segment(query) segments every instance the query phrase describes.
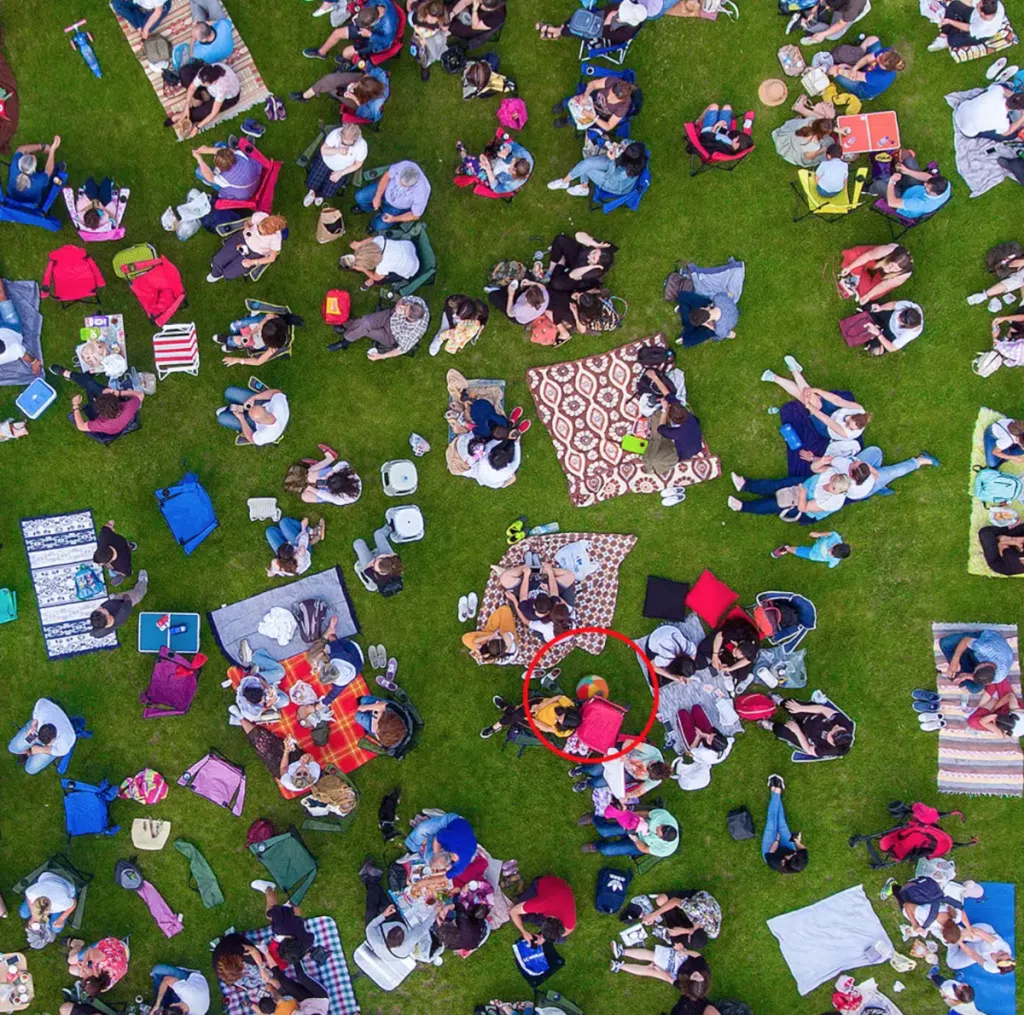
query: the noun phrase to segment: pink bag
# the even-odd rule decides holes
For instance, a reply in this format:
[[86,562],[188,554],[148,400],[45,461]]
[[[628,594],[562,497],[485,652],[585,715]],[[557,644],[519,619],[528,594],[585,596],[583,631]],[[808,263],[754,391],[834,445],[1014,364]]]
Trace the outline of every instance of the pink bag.
[[124,780],[119,786],[118,798],[129,800],[149,806],[159,803],[167,796],[168,787],[165,779],[159,772],[150,768],[146,768],[135,775]]
[[525,102],[520,98],[505,97],[500,103],[496,113],[498,122],[507,129],[518,130],[522,129],[528,121],[528,114]]

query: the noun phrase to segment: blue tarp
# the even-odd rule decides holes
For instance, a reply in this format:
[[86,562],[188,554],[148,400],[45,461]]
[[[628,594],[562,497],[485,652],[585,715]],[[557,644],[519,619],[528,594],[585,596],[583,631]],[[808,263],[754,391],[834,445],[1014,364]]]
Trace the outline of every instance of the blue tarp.
[[64,805],[66,830],[69,837],[94,834],[115,835],[119,830],[119,826],[110,824],[109,809],[109,802],[117,796],[118,786],[109,784],[105,779],[98,785],[89,784],[70,779],[62,779],[61,784],[64,794]]
[[[1016,955],[1015,940],[1015,884],[982,881],[984,892],[982,899],[966,899],[965,910],[972,924],[984,923],[992,926],[998,935],[1009,944],[1012,952]],[[1015,1000],[1016,986],[1015,973],[993,974],[986,972],[977,963],[959,971],[956,978],[975,987],[975,1007],[986,1015],[1014,1015],[1016,1008]]]
[[190,555],[219,524],[210,498],[194,473],[189,472],[175,485],[155,491],[161,511],[179,545],[183,548],[186,555]]

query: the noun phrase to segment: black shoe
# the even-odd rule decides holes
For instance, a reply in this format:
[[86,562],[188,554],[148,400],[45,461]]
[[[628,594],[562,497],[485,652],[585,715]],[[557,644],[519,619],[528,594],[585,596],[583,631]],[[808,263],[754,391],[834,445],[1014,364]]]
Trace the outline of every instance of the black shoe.
[[499,709],[503,710],[508,707],[507,703],[500,695],[495,695],[492,699],[493,704]]
[[564,113],[565,109],[565,101],[561,100],[553,105],[551,109],[552,114],[556,115]]
[[289,100],[296,102],[301,102],[299,103],[310,101],[304,96],[304,92],[293,91],[289,93]]
[[431,74],[429,67],[421,68],[420,76],[422,81],[429,81]]
[[480,732],[480,737],[483,739],[488,739],[494,735],[498,731],[492,726],[490,725],[483,728]]
[[332,343],[327,346],[328,351],[342,351],[347,349],[351,343],[346,340],[342,339]]
[[64,377],[69,372],[66,367],[56,364],[50,364],[48,368],[49,373],[54,376]]
[[362,865],[358,872],[358,876],[364,883],[367,879],[374,880],[382,878],[384,873],[376,864],[376,858],[372,856],[368,856]]
[[557,128],[562,128],[566,127],[570,125],[570,119],[567,117],[559,117],[553,121],[553,126]]

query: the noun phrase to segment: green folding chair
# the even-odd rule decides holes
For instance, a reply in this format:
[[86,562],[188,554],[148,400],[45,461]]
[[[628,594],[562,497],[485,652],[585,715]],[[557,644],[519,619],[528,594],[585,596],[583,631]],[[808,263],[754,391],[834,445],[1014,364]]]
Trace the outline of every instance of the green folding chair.
[[10,622],[18,619],[17,608],[17,600],[16,593],[12,590],[5,588],[0,589],[0,624]]
[[388,238],[411,240],[415,245],[420,265],[419,272],[414,278],[394,284],[385,283],[378,287],[381,306],[384,300],[383,292],[388,291],[396,298],[413,295],[421,287],[433,284],[436,279],[437,269],[437,259],[431,244],[426,224],[421,221],[410,223],[403,223],[398,227],[393,227],[385,230],[380,234]]
[[311,886],[318,873],[317,862],[304,843],[298,830],[292,825],[287,832],[249,846],[250,853],[261,862],[277,885],[283,890],[294,905],[298,905]]
[[536,990],[534,997],[534,1007],[555,1008],[564,1015],[584,1015],[583,1009],[573,1002],[556,991],[549,990],[545,991]]
[[79,870],[65,854],[55,854],[34,870],[27,874],[12,886],[12,892],[23,896],[28,888],[44,873],[51,872],[65,878],[74,885],[76,892],[77,906],[65,925],[75,930],[80,929],[84,916],[88,887],[94,875]]

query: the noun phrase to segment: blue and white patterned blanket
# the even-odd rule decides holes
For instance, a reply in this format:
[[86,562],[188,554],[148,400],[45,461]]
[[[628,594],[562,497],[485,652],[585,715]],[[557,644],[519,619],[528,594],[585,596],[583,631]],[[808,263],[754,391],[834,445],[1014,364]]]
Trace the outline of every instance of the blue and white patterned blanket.
[[[37,601],[48,658],[55,659],[118,647],[116,632],[100,639],[92,637],[89,616],[98,604],[108,598],[101,568],[91,562],[97,543],[94,520],[90,509],[71,513],[22,519],[20,523]],[[76,593],[75,575],[83,564],[94,571],[102,591],[90,600],[78,600]]]

